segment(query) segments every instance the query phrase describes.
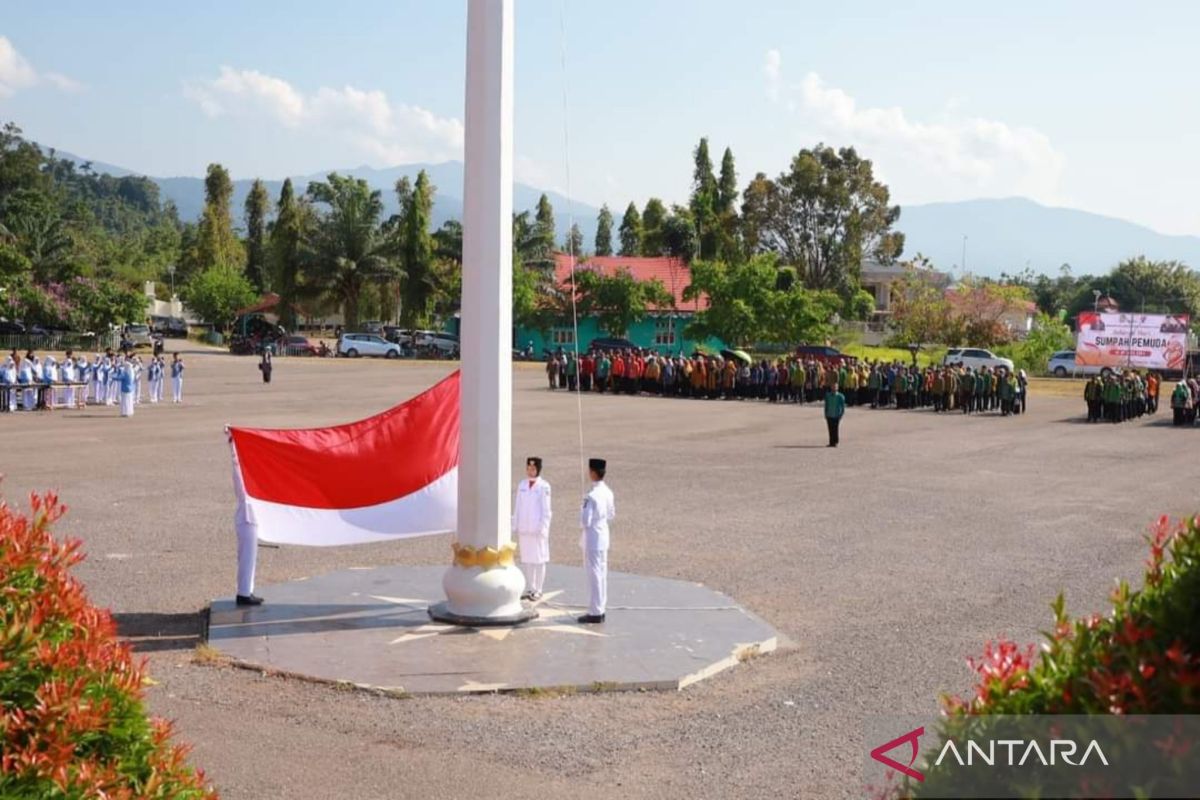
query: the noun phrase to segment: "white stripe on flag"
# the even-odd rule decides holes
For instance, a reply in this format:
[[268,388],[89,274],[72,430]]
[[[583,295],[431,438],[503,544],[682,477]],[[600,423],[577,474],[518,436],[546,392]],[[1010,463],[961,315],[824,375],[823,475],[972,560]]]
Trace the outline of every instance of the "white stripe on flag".
[[456,529],[457,499],[457,467],[419,491],[378,505],[346,509],[319,509],[287,505],[246,496],[247,509],[252,522],[256,525],[258,540],[282,544],[317,546],[339,546],[446,533]]

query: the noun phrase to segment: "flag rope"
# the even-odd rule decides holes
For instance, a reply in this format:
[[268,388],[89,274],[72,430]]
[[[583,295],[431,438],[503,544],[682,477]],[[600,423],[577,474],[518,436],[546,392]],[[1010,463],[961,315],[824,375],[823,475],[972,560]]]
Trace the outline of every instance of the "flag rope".
[[576,280],[576,255],[573,237],[575,227],[573,203],[571,188],[568,84],[567,73],[567,35],[563,0],[559,0],[560,70],[562,93],[562,109],[564,152],[565,191],[568,210],[568,220],[567,251],[570,276],[573,345],[576,374],[575,390],[577,409],[579,472],[581,495],[587,492],[587,477],[584,444],[583,412],[580,373],[579,331]]

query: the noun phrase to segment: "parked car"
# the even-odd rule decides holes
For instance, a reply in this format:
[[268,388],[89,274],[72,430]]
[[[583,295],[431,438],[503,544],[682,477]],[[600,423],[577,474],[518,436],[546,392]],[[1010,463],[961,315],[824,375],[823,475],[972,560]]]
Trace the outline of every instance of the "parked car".
[[188,327],[186,322],[182,319],[165,316],[155,316],[151,318],[151,329],[153,333],[157,333],[169,338],[186,338],[188,333]]
[[124,329],[122,338],[133,347],[148,347],[152,345],[152,332],[149,326],[145,324],[127,324]]
[[639,349],[637,345],[625,338],[612,337],[593,339],[589,345],[589,351],[606,350],[623,350],[627,349],[634,350]]
[[418,349],[436,350],[441,356],[452,356],[458,354],[460,349],[460,341],[456,335],[442,332],[423,331],[418,333],[417,340]]
[[314,356],[318,354],[318,347],[311,342],[308,338],[302,335],[293,334],[286,337],[280,344],[286,355],[299,356]]
[[21,335],[26,333],[26,326],[20,322],[0,319],[0,335]]
[[978,348],[953,348],[948,350],[943,360],[943,365],[960,364],[975,370],[985,367],[993,368],[1002,367],[1011,372],[1014,368],[1013,360],[997,356],[989,350]]
[[858,361],[856,357],[843,353],[836,348],[830,346],[816,345],[801,345],[796,348],[796,355],[802,359],[816,361],[825,365],[854,364]]
[[1058,377],[1066,377],[1070,375],[1090,375],[1106,373],[1110,371],[1107,367],[1103,367],[1092,365],[1076,365],[1076,354],[1074,350],[1063,350],[1053,354],[1048,362],[1048,371]]
[[399,358],[401,354],[400,346],[388,341],[379,335],[363,333],[345,333],[338,339],[337,355],[353,358],[361,356],[380,356],[388,358]]

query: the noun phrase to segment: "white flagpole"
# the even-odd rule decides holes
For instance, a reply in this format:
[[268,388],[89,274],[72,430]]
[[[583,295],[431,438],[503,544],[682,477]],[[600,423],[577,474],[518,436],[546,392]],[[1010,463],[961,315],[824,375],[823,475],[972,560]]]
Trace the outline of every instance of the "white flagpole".
[[458,477],[458,522],[454,561],[442,580],[448,601],[429,609],[433,618],[460,624],[513,624],[537,615],[521,605],[525,577],[513,563],[515,551],[510,531],[512,271],[513,0],[469,0],[466,78],[462,307],[461,444]]

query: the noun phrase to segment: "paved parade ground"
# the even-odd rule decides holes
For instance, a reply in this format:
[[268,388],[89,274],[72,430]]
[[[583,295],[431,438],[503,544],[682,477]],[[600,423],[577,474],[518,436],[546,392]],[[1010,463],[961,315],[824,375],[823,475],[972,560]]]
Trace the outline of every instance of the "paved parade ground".
[[[1120,425],[1083,425],[1083,398],[1035,392],[1022,418],[849,408],[837,450],[827,449],[820,408],[757,403],[590,396],[583,403],[587,455],[605,457],[618,509],[609,559],[612,570],[696,582],[732,598],[780,632],[780,648],[678,692],[525,693],[458,697],[391,698],[205,663],[211,652],[197,646],[209,599],[233,594],[235,565],[230,459],[221,426],[325,426],[374,414],[434,383],[455,365],[336,359],[277,359],[271,385],[262,385],[254,358],[188,353],[184,407],[141,406],[133,419],[118,419],[116,408],[0,416],[0,469],[4,496],[23,507],[29,490],[55,489],[71,509],[60,529],[83,539],[89,559],[77,570],[97,603],[110,606],[150,663],[152,711],[177,720],[180,739],[194,744],[194,758],[229,800],[497,797],[648,798],[857,797],[866,715],[932,713],[940,691],[967,691],[971,676],[963,661],[998,634],[1032,642],[1050,623],[1049,603],[1061,588],[1073,612],[1101,610],[1115,578],[1140,575],[1145,526],[1158,514],[1197,511],[1193,448],[1200,431],[1172,429],[1167,413]],[[579,565],[577,514],[581,492],[576,402],[560,392],[548,392],[539,364],[515,367],[512,476],[518,479],[525,455],[541,455],[555,494],[548,591],[558,588],[555,564]],[[261,548],[257,576],[268,597],[271,584],[362,566],[448,564],[447,536],[348,548]]]

